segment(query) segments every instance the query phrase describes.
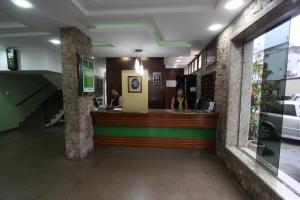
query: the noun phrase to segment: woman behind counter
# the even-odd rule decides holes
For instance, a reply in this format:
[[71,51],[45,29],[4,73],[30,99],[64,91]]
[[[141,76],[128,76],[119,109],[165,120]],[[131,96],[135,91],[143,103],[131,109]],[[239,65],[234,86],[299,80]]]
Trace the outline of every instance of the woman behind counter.
[[123,97],[118,93],[117,89],[113,88],[111,91],[112,95],[112,99],[111,101],[110,108],[122,108],[123,106]]
[[187,109],[188,109],[187,104],[187,102],[183,95],[183,89],[179,88],[177,91],[177,96],[172,98],[171,104],[171,108],[174,109],[182,111],[182,110]]

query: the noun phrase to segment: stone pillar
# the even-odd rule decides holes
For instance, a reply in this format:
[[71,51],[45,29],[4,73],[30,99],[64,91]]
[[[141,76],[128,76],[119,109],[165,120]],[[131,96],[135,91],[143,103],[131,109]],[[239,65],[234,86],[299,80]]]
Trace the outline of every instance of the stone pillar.
[[77,54],[92,57],[91,43],[91,39],[75,27],[71,27],[69,28],[61,28],[62,60],[62,71],[63,93],[64,106],[65,126],[66,152],[67,159],[77,160],[81,160],[87,157],[88,153],[92,151],[93,147],[93,130],[90,112],[92,108],[92,96],[79,96],[79,88],[78,65]]

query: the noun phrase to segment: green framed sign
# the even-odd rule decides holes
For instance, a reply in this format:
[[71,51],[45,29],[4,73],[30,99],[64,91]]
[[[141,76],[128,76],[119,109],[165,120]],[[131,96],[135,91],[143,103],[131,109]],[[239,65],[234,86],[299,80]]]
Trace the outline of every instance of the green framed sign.
[[95,91],[95,80],[94,67],[94,63],[95,63],[94,59],[89,58],[85,57],[80,57],[79,73],[80,91],[81,94],[94,93]]

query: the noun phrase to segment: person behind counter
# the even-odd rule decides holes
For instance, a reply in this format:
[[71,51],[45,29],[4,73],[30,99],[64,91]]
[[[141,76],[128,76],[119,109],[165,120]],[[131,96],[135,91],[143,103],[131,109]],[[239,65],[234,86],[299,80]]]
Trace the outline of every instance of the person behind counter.
[[172,109],[181,110],[188,109],[187,104],[187,102],[184,96],[183,95],[183,89],[179,88],[177,91],[177,97],[173,97],[171,103],[171,107]]
[[124,100],[122,96],[121,96],[117,90],[118,89],[113,88],[111,91],[112,95],[112,99],[111,101],[110,108],[122,108],[123,106],[123,100]]

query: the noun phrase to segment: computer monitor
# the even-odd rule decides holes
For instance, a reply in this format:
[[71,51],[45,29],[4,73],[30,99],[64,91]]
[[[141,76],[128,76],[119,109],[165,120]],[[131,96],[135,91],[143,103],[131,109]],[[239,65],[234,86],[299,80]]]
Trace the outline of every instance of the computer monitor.
[[198,110],[207,110],[209,106],[209,101],[207,99],[203,98],[199,98],[196,102],[196,104],[195,109]]

